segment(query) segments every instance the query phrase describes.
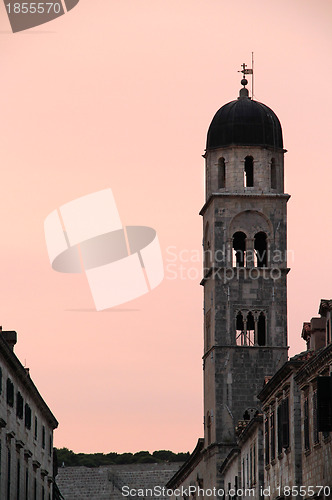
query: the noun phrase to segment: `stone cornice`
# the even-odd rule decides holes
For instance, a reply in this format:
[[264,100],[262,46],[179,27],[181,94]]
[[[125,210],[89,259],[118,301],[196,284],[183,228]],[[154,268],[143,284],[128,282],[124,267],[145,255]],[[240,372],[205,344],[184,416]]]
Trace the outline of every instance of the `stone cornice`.
[[[237,279],[237,275],[240,275],[241,271],[243,273],[245,272],[249,274],[254,270],[259,270],[262,275],[261,278],[266,272],[270,273],[275,270],[280,270],[281,274],[288,274],[292,268],[286,267],[236,267],[222,266],[224,267],[218,266],[214,266],[209,268],[209,269],[205,274],[199,284],[203,286],[208,279],[212,278],[212,279],[216,277],[220,279],[219,273],[221,272],[222,276],[225,280],[225,284],[234,279]],[[232,278],[228,278],[224,270],[231,270],[229,269],[236,270]],[[248,279],[254,279],[250,275]],[[268,279],[273,279],[272,277]]]
[[300,386],[309,381],[307,380],[317,373],[320,369],[331,364],[332,362],[332,344],[329,344],[327,347],[323,348],[317,352],[317,354],[314,358],[309,360],[298,372],[295,377],[296,382]]
[[271,346],[267,345],[263,346],[255,345],[250,345],[242,346],[236,345],[224,344],[222,345],[215,345],[209,348],[209,350],[205,352],[203,356],[202,357],[203,360],[207,359],[211,353],[211,352],[223,349],[236,349],[237,351],[250,349],[251,350],[259,349],[260,350],[284,350],[288,351],[289,347],[290,346]]
[[199,213],[200,215],[204,215],[205,211],[213,200],[217,198],[233,198],[237,199],[241,198],[262,199],[286,199],[287,202],[290,199],[291,195],[284,193],[269,193],[235,192],[229,193],[225,192],[221,193],[212,193],[207,200],[203,206]]

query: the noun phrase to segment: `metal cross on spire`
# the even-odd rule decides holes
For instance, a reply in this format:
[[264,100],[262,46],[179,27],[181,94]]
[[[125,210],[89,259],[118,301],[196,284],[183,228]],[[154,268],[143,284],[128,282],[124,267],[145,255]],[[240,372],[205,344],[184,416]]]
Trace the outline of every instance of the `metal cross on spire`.
[[247,85],[248,82],[244,83],[245,79],[245,75],[252,75],[251,82],[251,90],[252,98],[254,97],[254,93],[253,91],[254,87],[253,74],[254,60],[253,55],[253,51],[252,54],[252,68],[248,68],[246,64],[244,63],[241,65],[242,69],[237,71],[243,73],[243,79],[241,82],[244,86]]

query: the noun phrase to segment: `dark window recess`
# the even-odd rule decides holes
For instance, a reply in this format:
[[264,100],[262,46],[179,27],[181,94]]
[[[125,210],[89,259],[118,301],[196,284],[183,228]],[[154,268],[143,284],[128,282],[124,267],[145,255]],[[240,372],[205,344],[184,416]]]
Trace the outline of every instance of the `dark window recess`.
[[8,448],[7,455],[7,500],[10,500],[11,498],[11,452]]
[[269,454],[269,418],[267,415],[265,418],[265,463],[266,465],[269,464],[270,459]]
[[324,433],[332,431],[332,376],[327,377],[317,377],[317,412],[318,432],[324,432]]
[[45,426],[43,426],[42,429],[42,448],[45,449],[45,443],[46,445],[45,440],[46,442],[45,437]]
[[225,160],[224,158],[220,158],[218,161],[218,189],[225,188],[226,169],[225,164]]
[[266,267],[267,265],[267,237],[266,233],[263,232],[259,232],[255,234],[254,241],[254,245],[256,260],[256,266],[259,267]]
[[265,316],[263,312],[261,312],[258,319],[258,324],[257,329],[258,337],[257,341],[259,346],[263,346],[266,345],[266,323]]
[[331,344],[331,323],[330,319],[328,319],[326,325],[326,338],[327,346],[330,342]]
[[233,267],[244,267],[245,263],[246,240],[246,234],[242,232],[236,232],[233,236],[233,247],[235,254],[235,261],[233,265]]
[[20,392],[18,390],[16,397],[16,414],[18,418],[23,419],[24,409],[24,403],[23,398]]
[[52,453],[52,435],[50,435],[49,440],[49,454],[51,457]]
[[270,439],[271,447],[271,460],[274,460],[275,458],[275,414],[276,413],[272,412],[270,418],[270,423],[271,441]]
[[253,157],[248,155],[245,159],[244,168],[244,187],[253,187],[254,185],[254,170]]
[[26,467],[25,474],[25,500],[29,500],[29,472],[28,467]]
[[38,434],[38,421],[37,416],[35,416],[35,420],[34,423],[35,421],[34,430],[34,439],[37,440]]
[[289,399],[287,396],[282,402],[282,407],[281,405],[282,411],[282,447],[284,448],[288,448],[289,446]]
[[209,412],[208,411],[207,418],[207,439],[208,445],[211,444],[211,417]]
[[27,429],[31,429],[31,422],[32,418],[31,409],[30,407],[26,402],[25,407],[25,426]]
[[318,422],[317,419],[317,391],[314,391],[313,396],[313,434],[314,442],[315,444],[319,442]]
[[280,404],[277,409],[277,426],[278,446],[278,454],[279,456],[282,452],[282,404]]
[[18,459],[17,462],[17,483],[16,487],[17,493],[17,499],[20,499],[20,486],[21,472],[21,468],[20,459]]
[[275,160],[273,157],[271,160],[271,189],[276,189],[277,187],[277,178],[276,167]]
[[12,407],[14,406],[14,386],[11,380],[8,377],[7,382],[7,404]]
[[303,407],[304,413],[304,444],[305,450],[309,450],[310,448],[309,429],[309,408],[308,397],[306,397],[304,401],[304,409]]

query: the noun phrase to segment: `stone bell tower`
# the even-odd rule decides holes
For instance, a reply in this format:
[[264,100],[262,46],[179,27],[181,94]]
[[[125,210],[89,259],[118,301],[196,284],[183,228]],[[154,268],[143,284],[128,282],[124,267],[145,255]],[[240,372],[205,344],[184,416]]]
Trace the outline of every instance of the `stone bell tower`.
[[218,471],[221,463],[235,443],[235,428],[239,420],[252,418],[260,406],[257,396],[263,385],[265,377],[273,374],[287,359],[287,234],[287,222],[286,207],[289,195],[284,193],[284,152],[281,125],[275,113],[265,105],[250,98],[246,86],[249,82],[243,77],[239,97],[223,106],[215,115],[208,130],[206,150],[206,200],[202,209],[204,238],[204,276],[201,283],[204,287],[204,418],[205,424],[204,447],[214,471],[208,481],[213,486],[219,486]]

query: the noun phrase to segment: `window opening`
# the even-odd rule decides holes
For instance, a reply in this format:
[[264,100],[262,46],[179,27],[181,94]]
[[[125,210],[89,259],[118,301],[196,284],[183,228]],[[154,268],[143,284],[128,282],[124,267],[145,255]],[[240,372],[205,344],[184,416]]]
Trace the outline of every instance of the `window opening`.
[[246,243],[246,234],[242,232],[236,232],[233,236],[233,267],[244,267],[245,263]]
[[248,155],[245,159],[244,168],[244,187],[253,187],[254,185],[254,172],[253,157]]

